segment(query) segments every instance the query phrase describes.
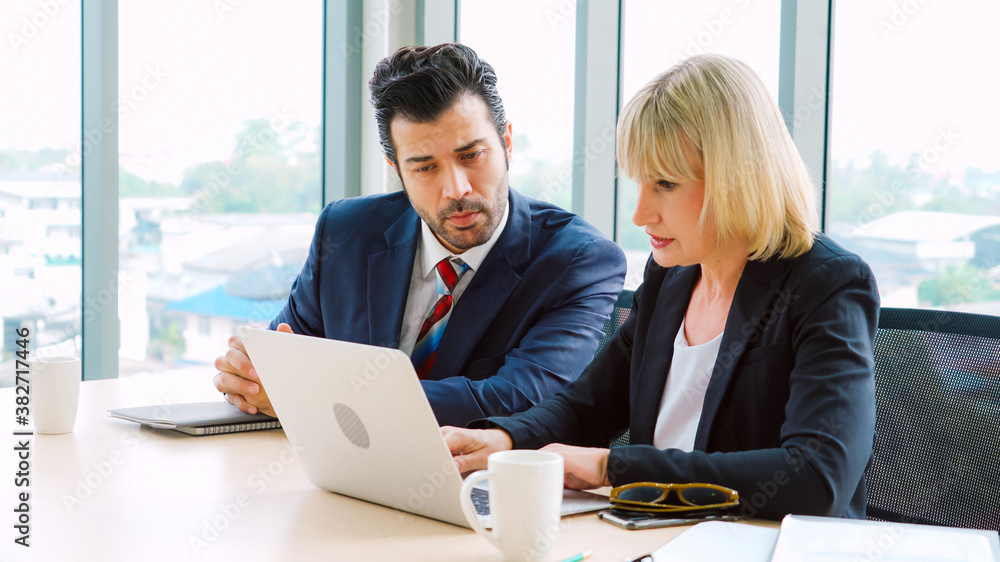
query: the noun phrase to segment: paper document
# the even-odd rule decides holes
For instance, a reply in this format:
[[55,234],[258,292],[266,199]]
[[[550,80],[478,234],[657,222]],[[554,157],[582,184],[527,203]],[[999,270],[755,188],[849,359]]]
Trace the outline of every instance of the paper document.
[[783,519],[773,558],[774,562],[820,561],[829,562],[853,562],[857,560],[876,560],[880,562],[919,562],[926,561],[947,562],[995,562],[1000,560],[1000,543],[997,532],[934,526],[833,518],[789,515]]
[[685,562],[712,561],[767,562],[771,559],[779,529],[755,526],[743,523],[709,521],[697,524],[652,553],[654,562]]

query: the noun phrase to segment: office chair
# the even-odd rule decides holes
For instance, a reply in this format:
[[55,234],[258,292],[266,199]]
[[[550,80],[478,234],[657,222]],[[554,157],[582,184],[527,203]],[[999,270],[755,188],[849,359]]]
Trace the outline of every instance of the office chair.
[[[634,291],[630,290],[623,290],[619,295],[610,318],[606,323],[603,329],[604,334],[595,354],[599,354],[625,321],[631,312],[633,304]],[[629,444],[629,433],[627,429],[624,434],[615,439],[610,446],[621,446]]]
[[882,308],[875,342],[876,432],[873,461],[866,471],[868,493],[867,518],[872,520],[1000,530],[1000,317],[946,311]]
[[595,355],[599,354],[616,333],[620,327],[625,321],[630,313],[633,305],[634,290],[623,290],[619,295],[609,319],[603,327],[603,335],[596,350]]

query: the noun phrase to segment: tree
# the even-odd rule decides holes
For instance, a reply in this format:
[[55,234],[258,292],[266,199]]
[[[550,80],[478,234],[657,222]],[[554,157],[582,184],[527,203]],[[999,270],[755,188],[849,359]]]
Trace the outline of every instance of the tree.
[[827,218],[830,224],[851,227],[861,226],[889,214],[916,208],[912,196],[925,186],[926,180],[919,168],[906,169],[888,162],[888,155],[877,149],[869,157],[870,165],[864,168],[856,168],[853,159],[844,164],[835,161],[830,172],[830,179],[827,191]]
[[236,146],[230,159],[226,162],[216,161],[199,163],[186,169],[180,189],[185,194],[198,196],[203,203],[195,210],[202,213],[242,212],[251,213],[280,213],[317,211],[320,204],[320,163],[318,150],[306,146],[310,130],[300,123],[292,123],[282,132],[275,131],[266,119],[246,120],[244,130],[236,135]]
[[[0,171],[10,171],[14,172],[29,171],[36,171],[44,167],[56,165],[64,165],[70,151],[66,149],[43,148],[35,151],[16,149],[0,149]],[[78,171],[72,179],[78,179]]]
[[918,297],[919,301],[928,303],[932,306],[939,306],[969,302],[977,302],[995,300],[1000,300],[1000,292],[988,278],[984,270],[968,265],[946,267],[938,276],[921,281],[918,287]]
[[184,195],[183,191],[177,186],[171,183],[151,181],[142,178],[130,172],[124,168],[119,167],[119,195],[121,198],[134,197],[179,197]]

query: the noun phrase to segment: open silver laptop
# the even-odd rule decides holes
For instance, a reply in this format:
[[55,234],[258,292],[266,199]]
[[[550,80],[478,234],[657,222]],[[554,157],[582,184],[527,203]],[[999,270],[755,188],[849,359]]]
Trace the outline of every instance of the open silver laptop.
[[[251,328],[243,333],[244,345],[286,433],[296,450],[311,483],[331,491],[468,528],[460,503],[461,476],[457,472],[434,415],[408,357],[399,350]],[[565,490],[562,515],[609,508],[608,498],[589,493]]]

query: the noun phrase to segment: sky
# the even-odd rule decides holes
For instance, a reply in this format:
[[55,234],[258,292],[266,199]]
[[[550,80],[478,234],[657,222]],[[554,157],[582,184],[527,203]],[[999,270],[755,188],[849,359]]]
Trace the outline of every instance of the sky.
[[[119,0],[120,122],[119,149],[132,171],[154,179],[180,182],[182,168],[197,162],[228,158],[235,145],[235,136],[247,118],[272,118],[278,113],[317,128],[321,118],[322,76],[322,3],[318,0],[284,0],[280,2],[210,2],[202,0],[178,0],[153,4],[136,0]],[[36,2],[19,1],[0,4],[0,30],[6,39],[0,47],[0,75],[11,76],[6,69],[10,64],[20,86],[0,88],[0,148],[38,149],[44,147],[79,148],[80,98],[79,2],[67,2],[27,43],[12,47],[10,34],[23,35],[23,19],[45,21]],[[233,3],[231,11],[218,9]]]
[[[0,30],[3,40],[0,45],[0,147],[33,150],[46,147],[67,148],[80,140],[80,7],[77,1],[64,6],[57,4],[59,11],[52,16],[40,9],[36,2],[21,0],[0,3]],[[44,23],[40,27],[34,21]]]
[[[494,3],[478,0],[463,0],[460,5],[460,25],[459,40],[468,45],[493,67],[498,77],[498,88],[514,133],[527,135],[531,144],[528,154],[535,158],[544,159],[568,160],[572,158],[575,37],[575,6],[570,2],[515,0],[505,4],[506,9],[498,10]],[[515,146],[515,160],[522,148]],[[529,42],[519,38],[533,38]],[[511,37],[512,31],[518,39]]]
[[[151,179],[179,181],[182,169],[195,162],[227,158],[245,118],[268,118],[278,111],[316,127],[321,117],[322,7],[320,0],[287,0],[280,2],[235,2],[232,11],[218,12],[221,2],[182,0],[152,4],[135,0],[120,0],[120,87],[122,100],[120,149],[129,168]],[[997,93],[1000,89],[1000,3],[984,0],[840,0],[835,19],[831,149],[834,159],[864,161],[877,148],[903,164],[912,152],[927,153],[926,171],[961,170],[968,165],[994,170],[999,169]],[[462,0],[460,36],[496,68],[503,97],[516,132],[528,134],[533,158],[567,159],[571,156],[576,4],[570,0],[516,0],[504,3]],[[0,3],[0,34],[0,148],[78,148],[80,115],[79,2],[67,2],[49,15],[38,1],[17,0]],[[743,58],[776,90],[780,0],[716,0],[693,3],[673,0],[628,0],[625,6],[623,100],[693,45]]]
[[906,1],[838,0],[834,45],[832,152],[835,158],[847,159],[881,149],[897,162],[914,152],[923,152],[948,145],[935,161],[925,160],[925,171],[937,174],[948,168],[958,172],[970,165],[993,171],[1000,169],[1000,111],[997,102],[1000,91],[1000,34],[996,23],[1000,20],[1000,3],[992,0]]

